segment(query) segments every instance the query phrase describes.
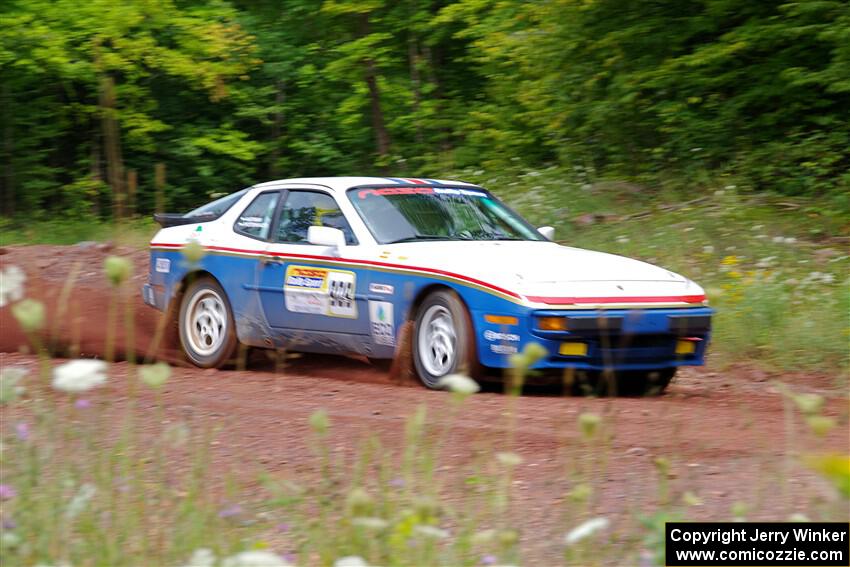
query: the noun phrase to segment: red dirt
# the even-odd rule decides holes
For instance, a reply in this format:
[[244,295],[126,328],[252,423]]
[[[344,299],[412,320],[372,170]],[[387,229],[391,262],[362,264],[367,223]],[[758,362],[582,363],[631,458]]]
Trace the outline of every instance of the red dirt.
[[[811,514],[815,503],[832,502],[837,497],[825,481],[794,463],[785,477],[786,449],[783,398],[770,381],[784,381],[798,391],[818,392],[827,397],[825,412],[840,423],[825,439],[812,439],[798,423],[793,449],[849,452],[847,391],[835,387],[830,377],[804,374],[771,375],[750,365],[726,371],[685,369],[663,397],[596,399],[558,396],[557,389],[536,389],[516,401],[515,450],[525,458],[514,479],[515,510],[520,511],[511,524],[521,526],[523,553],[540,560],[561,558],[563,534],[580,519],[563,517],[565,495],[574,482],[564,467],[575,456],[587,462],[588,450],[581,445],[576,426],[577,415],[588,410],[602,415],[611,435],[608,464],[600,471],[592,513],[609,516],[618,530],[620,523],[658,502],[658,478],[653,459],[663,455],[671,460],[671,493],[678,499],[685,490],[697,494],[703,503],[689,510],[691,520],[729,520],[733,502],[748,502],[752,507],[747,519],[784,520],[795,511]],[[385,447],[395,448],[403,444],[404,421],[420,403],[429,406],[428,426],[436,434],[448,420],[448,394],[393,383],[384,369],[350,358],[312,355],[291,360],[282,373],[256,355],[246,371],[221,371],[180,368],[164,388],[163,400],[168,421],[190,414],[198,423],[222,426],[212,456],[217,468],[250,477],[261,469],[287,476],[314,474],[318,467],[310,455],[308,416],[321,407],[326,409],[333,424],[331,442],[341,455],[353,455],[364,435],[379,434]],[[54,335],[56,343],[85,355],[102,354],[110,292],[101,270],[106,251],[93,247],[10,247],[0,258],[3,265],[17,264],[27,270],[27,295],[46,300],[52,314],[57,313],[56,300],[70,271],[80,266],[67,311]],[[503,450],[508,437],[505,413],[511,398],[491,390],[468,398],[453,426],[439,472],[454,478],[484,450]],[[160,314],[135,299],[137,351],[147,353]],[[117,410],[126,402],[126,363],[118,363],[112,372],[113,380],[93,396]],[[6,307],[0,310],[0,352],[17,353],[25,340]],[[136,269],[131,291],[136,299],[147,270],[147,253],[119,248],[108,252],[132,258]],[[24,354],[0,354],[0,364],[36,367],[35,357]],[[159,426],[151,416],[150,427]]]

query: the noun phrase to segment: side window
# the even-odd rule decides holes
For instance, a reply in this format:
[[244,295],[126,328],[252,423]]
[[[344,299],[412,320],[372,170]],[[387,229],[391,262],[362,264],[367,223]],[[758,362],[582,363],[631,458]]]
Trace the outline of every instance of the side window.
[[329,195],[322,193],[307,191],[290,191],[281,211],[276,242],[297,243],[307,244],[307,234],[310,226],[325,226],[340,229],[345,235],[346,243],[352,245],[357,243],[352,230],[335,200]]
[[238,233],[251,237],[263,240],[268,240],[272,220],[279,196],[279,192],[268,192],[258,195],[253,201],[243,212],[238,218],[234,226],[234,230]]

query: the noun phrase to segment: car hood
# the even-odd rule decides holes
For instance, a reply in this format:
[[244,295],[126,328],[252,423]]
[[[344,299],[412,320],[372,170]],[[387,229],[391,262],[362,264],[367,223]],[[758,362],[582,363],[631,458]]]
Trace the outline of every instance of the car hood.
[[480,242],[451,241],[447,242],[419,242],[388,245],[381,248],[381,258],[389,262],[445,271],[481,280],[524,295],[576,295],[586,297],[690,294],[703,292],[693,282],[668,270],[640,261],[616,255],[563,246],[552,242],[514,241]]

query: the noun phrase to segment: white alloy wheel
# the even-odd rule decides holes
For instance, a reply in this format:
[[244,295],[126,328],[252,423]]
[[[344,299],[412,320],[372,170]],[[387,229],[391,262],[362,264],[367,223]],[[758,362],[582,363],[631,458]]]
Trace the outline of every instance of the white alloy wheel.
[[418,350],[421,362],[429,374],[436,377],[441,377],[451,372],[455,366],[457,347],[457,334],[454,321],[451,312],[445,307],[441,305],[432,305],[425,312],[420,323],[421,327],[418,336]]
[[425,386],[434,389],[439,388],[439,381],[444,376],[455,373],[465,373],[475,378],[479,371],[474,334],[470,317],[465,304],[453,290],[441,289],[432,292],[426,297],[418,308],[414,323],[412,346],[412,357],[416,374]]
[[216,352],[224,342],[227,331],[227,316],[222,298],[215,291],[207,289],[199,292],[192,297],[187,310],[188,314],[184,322],[186,326],[186,335],[193,350],[203,356],[208,356]]
[[216,282],[208,278],[200,278],[188,287],[180,308],[179,321],[180,340],[186,355],[195,365],[207,368],[220,366],[229,360],[237,344],[234,325],[229,303],[224,292]]

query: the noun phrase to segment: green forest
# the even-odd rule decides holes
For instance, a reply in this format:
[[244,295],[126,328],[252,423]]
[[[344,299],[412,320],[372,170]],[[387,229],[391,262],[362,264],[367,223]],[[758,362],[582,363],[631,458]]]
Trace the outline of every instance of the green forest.
[[843,199],[850,186],[850,3],[842,0],[775,1],[771,0],[537,0],[326,0],[124,0],[7,0],[0,11],[0,147],[2,210],[7,217],[50,215],[107,217],[189,207],[210,196],[274,178],[319,175],[444,176],[467,168],[554,167],[582,171],[593,178],[636,181],[652,188],[668,182],[689,190],[724,175],[743,180],[752,191]]

